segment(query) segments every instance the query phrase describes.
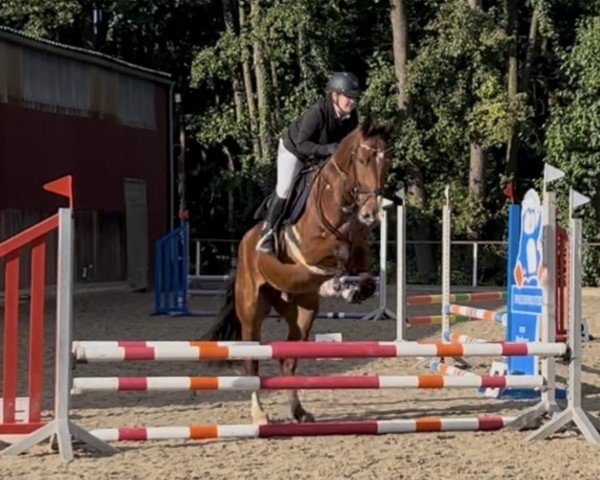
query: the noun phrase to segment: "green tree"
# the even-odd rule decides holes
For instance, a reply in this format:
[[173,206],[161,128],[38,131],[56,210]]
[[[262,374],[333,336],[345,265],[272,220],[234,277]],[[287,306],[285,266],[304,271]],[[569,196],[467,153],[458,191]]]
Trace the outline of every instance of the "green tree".
[[[578,26],[575,46],[561,55],[563,62],[561,70],[564,86],[557,92],[553,102],[546,135],[546,149],[549,162],[566,171],[568,177],[577,190],[593,199],[591,207],[583,210],[585,238],[597,241],[600,236],[600,100],[598,93],[600,89],[600,16],[595,16],[581,21]],[[600,281],[600,251],[590,248],[585,254],[586,272],[586,281],[596,284]]]

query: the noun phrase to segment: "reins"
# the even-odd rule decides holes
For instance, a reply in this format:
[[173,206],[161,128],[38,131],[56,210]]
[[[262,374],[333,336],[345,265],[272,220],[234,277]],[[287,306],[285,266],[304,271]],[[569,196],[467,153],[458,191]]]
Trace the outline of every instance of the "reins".
[[[347,216],[359,208],[367,201],[370,196],[382,195],[382,187],[370,188],[360,185],[355,185],[350,191],[351,198],[349,203],[344,202],[347,196],[346,183],[349,175],[341,169],[332,155],[330,160],[324,164],[317,174],[319,184],[325,183],[321,188],[317,188],[316,208],[316,212],[321,222],[325,229],[339,240],[346,240],[340,232],[340,226],[344,224]],[[341,180],[341,200],[339,208],[341,214],[336,226],[327,219],[323,205],[323,195],[326,189],[331,188],[330,183],[325,180],[322,174],[328,163],[331,163]],[[356,171],[356,154],[359,148],[364,148],[379,155],[383,156],[384,151],[380,149],[371,147],[362,142],[352,150],[350,162],[352,166],[352,175],[356,181],[357,176]],[[361,194],[366,196],[361,202],[360,198]]]

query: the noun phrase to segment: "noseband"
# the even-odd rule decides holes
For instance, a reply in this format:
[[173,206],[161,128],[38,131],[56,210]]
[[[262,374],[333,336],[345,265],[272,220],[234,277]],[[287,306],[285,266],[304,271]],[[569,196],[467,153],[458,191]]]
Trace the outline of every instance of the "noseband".
[[[354,205],[360,206],[363,205],[370,196],[378,196],[383,194],[382,187],[369,188],[362,185],[356,185],[351,189],[351,193]],[[371,147],[367,145],[363,142],[353,149],[350,162],[354,171],[354,178],[357,178],[356,171],[356,156],[357,152],[361,147],[371,152],[375,152],[377,159],[384,157],[385,150]],[[342,178],[343,186],[348,175],[340,169],[332,158],[332,162]],[[367,197],[361,201],[359,199],[359,195],[363,195]],[[363,162],[359,159],[358,161]]]

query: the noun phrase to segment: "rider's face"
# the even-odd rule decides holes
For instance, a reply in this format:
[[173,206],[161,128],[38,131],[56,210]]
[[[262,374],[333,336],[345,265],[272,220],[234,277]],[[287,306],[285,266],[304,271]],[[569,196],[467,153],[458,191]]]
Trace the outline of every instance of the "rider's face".
[[353,99],[341,93],[333,92],[333,98],[334,102],[342,115],[346,115],[352,112],[355,107],[356,103],[355,99]]

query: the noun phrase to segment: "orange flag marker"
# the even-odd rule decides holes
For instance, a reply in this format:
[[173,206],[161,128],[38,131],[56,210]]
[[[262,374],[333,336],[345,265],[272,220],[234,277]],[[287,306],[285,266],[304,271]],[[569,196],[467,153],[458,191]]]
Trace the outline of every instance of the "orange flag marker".
[[47,191],[63,196],[67,197],[69,200],[69,208],[73,209],[73,179],[71,175],[68,175],[44,184],[43,188]]

